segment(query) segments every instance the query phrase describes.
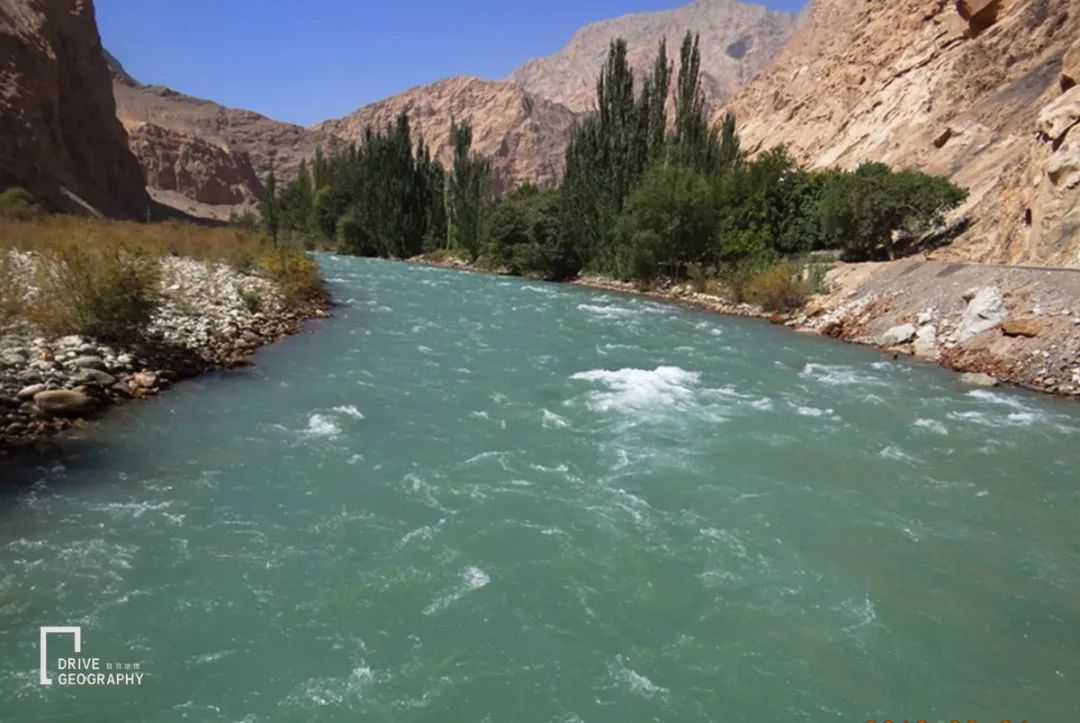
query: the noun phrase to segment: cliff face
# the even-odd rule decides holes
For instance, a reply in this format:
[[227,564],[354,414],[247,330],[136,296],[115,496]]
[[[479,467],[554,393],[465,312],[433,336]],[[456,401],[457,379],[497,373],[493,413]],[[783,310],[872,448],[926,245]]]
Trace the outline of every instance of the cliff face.
[[713,100],[724,100],[764,69],[795,27],[798,18],[791,14],[771,11],[760,5],[745,4],[729,0],[698,0],[689,5],[670,11],[631,14],[585,26],[575,34],[565,48],[553,55],[531,60],[513,73],[510,80],[533,94],[563,105],[578,113],[595,108],[596,81],[612,40],[620,37],[627,41],[631,66],[637,74],[642,74],[651,68],[659,41],[666,37],[670,59],[677,60],[680,43],[688,30],[701,35],[703,86]]
[[254,210],[263,190],[262,184],[251,165],[247,155],[232,153],[199,137],[152,124],[132,121],[125,124],[130,147],[142,167],[146,183],[156,200],[197,216],[227,219],[229,211]]
[[366,127],[383,128],[391,124],[402,111],[408,113],[414,136],[423,138],[437,160],[446,168],[450,168],[453,154],[449,139],[452,121],[472,120],[473,128],[473,150],[491,158],[494,172],[495,190],[499,193],[525,182],[551,187],[562,175],[564,150],[576,115],[562,106],[532,95],[510,83],[486,81],[468,77],[454,77],[426,86],[415,88],[380,102],[363,107],[342,119],[326,121],[314,129],[349,141],[360,141]]
[[312,159],[319,148],[328,155],[344,147],[337,138],[292,124],[276,121],[254,112],[228,108],[214,102],[185,95],[162,86],[143,85],[127,74],[116,60],[110,58],[118,115],[128,131],[130,146],[142,167],[147,186],[156,200],[185,212],[202,217],[224,219],[232,212],[252,210],[262,192],[261,180],[273,167],[279,179],[288,181],[295,177],[301,161]]
[[1073,0],[914,0],[859,2],[846,0],[814,0],[807,18],[766,72],[741,91],[728,106],[738,117],[744,148],[754,152],[782,143],[810,167],[853,166],[868,159],[945,175],[971,191],[963,210],[974,223],[942,256],[992,262],[1080,266],[1080,116],[1080,45],[1080,2]]
[[0,68],[0,186],[17,185],[27,188],[40,201],[64,211],[142,218],[151,204],[145,190],[139,166],[127,146],[127,138],[117,118],[110,77],[103,55],[91,0],[0,0],[0,55],[5,59]]

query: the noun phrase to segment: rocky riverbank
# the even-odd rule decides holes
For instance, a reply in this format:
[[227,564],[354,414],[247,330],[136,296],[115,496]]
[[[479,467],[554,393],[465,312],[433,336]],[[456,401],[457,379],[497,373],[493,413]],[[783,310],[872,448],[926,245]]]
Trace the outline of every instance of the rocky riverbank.
[[[843,341],[876,347],[890,354],[908,356],[959,371],[968,384],[991,386],[1004,383],[1048,394],[1080,399],[1080,272],[1067,269],[1048,269],[931,261],[920,257],[885,263],[837,264],[826,279],[827,292],[812,298],[802,312],[791,315],[771,313],[751,304],[736,304],[717,296],[697,292],[687,284],[671,284],[648,290],[600,276],[583,275],[572,283],[589,288],[639,295],[733,316],[766,319],[801,332],[816,333]],[[457,259],[418,257],[411,262],[465,270],[495,271],[475,268]]]
[[0,456],[18,450],[47,449],[46,438],[61,430],[80,426],[115,403],[157,394],[179,380],[210,370],[245,365],[255,349],[298,331],[305,320],[329,315],[326,299],[299,303],[287,302],[274,283],[258,276],[242,273],[226,265],[182,257],[162,258],[161,301],[141,341],[119,344],[78,336],[48,337],[24,321],[16,321],[0,331]]

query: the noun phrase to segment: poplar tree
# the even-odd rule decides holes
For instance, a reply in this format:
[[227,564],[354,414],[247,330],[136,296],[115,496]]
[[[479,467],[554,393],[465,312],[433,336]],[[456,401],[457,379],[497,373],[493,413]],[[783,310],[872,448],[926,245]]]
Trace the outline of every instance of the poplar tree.
[[452,170],[447,183],[446,204],[448,228],[448,246],[465,252],[471,261],[476,259],[481,249],[485,224],[493,198],[491,165],[489,160],[472,152],[472,126],[468,120],[460,124],[452,123],[451,138],[454,154]]

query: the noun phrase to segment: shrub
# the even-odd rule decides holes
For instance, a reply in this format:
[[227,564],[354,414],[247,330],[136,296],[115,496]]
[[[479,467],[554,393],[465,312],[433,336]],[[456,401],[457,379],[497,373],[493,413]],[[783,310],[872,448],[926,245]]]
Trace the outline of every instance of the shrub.
[[25,314],[29,320],[48,333],[85,335],[103,339],[125,340],[137,337],[145,328],[158,304],[157,289],[161,270],[157,260],[136,249],[71,242],[38,252],[35,268],[34,294],[26,302]]
[[780,263],[752,274],[747,278],[743,291],[747,300],[760,306],[767,311],[786,312],[797,309],[804,305],[812,290],[808,281],[803,279],[801,270],[797,269],[786,263]]
[[31,194],[21,187],[9,187],[0,194],[0,218],[12,220],[26,220],[38,216],[41,212]]
[[22,298],[18,290],[23,287],[18,282],[12,258],[8,250],[0,247],[0,330],[9,325],[18,314],[21,307]]
[[304,251],[294,247],[283,246],[269,253],[263,258],[261,266],[266,276],[277,284],[285,299],[292,303],[301,303],[319,298],[325,294],[323,281],[320,275],[318,264]]

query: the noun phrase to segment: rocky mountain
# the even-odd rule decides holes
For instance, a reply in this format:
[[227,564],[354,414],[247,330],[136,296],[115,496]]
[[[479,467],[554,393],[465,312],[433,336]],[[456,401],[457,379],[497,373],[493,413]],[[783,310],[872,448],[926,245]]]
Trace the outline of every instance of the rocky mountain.
[[312,158],[319,147],[329,154],[344,146],[337,138],[292,124],[276,121],[254,112],[228,108],[214,102],[185,95],[163,86],[143,85],[130,76],[116,60],[110,57],[117,114],[127,131],[130,146],[143,170],[147,188],[157,201],[203,218],[226,219],[232,211],[252,210],[262,192],[262,181],[272,165],[280,179],[287,181],[294,177],[301,161]]
[[679,45],[688,29],[701,35],[703,85],[713,100],[725,100],[765,68],[796,26],[798,16],[732,0],[697,0],[691,4],[671,11],[631,14],[587,25],[577,32],[563,49],[554,55],[531,60],[513,73],[510,80],[534,95],[559,103],[579,113],[595,108],[595,88],[598,72],[606,57],[610,42],[619,36],[627,41],[631,64],[635,71],[642,73],[651,68],[659,40],[666,37],[670,59],[677,61]]
[[127,146],[124,130],[117,119],[110,78],[95,21],[94,6],[90,0],[0,0],[0,55],[6,59],[0,69],[0,186],[22,185],[43,203],[64,211],[124,217],[144,217],[152,203],[145,190],[139,165]]
[[979,261],[1080,266],[1080,24],[1080,3],[1075,0],[905,0],[865,2],[814,0],[807,18],[769,68],[734,98],[729,107],[739,119],[744,148],[755,151],[784,142],[799,159],[813,167],[852,166],[869,159],[941,174],[970,189],[970,197],[962,211],[973,223],[942,255]]
[[470,77],[452,77],[430,85],[415,88],[385,100],[364,107],[341,119],[327,121],[316,126],[314,131],[350,141],[360,141],[366,127],[378,128],[389,126],[402,111],[408,114],[413,131],[431,148],[435,157],[447,168],[451,165],[450,131],[453,121],[471,120],[473,127],[473,150],[492,158],[496,191],[500,193],[526,181],[551,186],[561,176],[564,149],[576,115],[563,106],[536,96],[511,83],[488,81]]

